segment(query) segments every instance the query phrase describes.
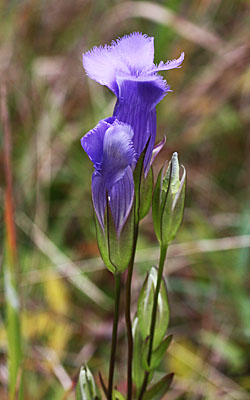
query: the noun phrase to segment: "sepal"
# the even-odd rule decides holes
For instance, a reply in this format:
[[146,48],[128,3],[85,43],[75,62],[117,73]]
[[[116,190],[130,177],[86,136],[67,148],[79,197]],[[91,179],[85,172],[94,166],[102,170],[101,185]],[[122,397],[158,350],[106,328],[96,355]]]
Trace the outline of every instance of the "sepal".
[[164,173],[164,169],[162,168],[158,176],[153,196],[152,207],[152,212],[155,232],[158,240],[161,244],[167,246],[173,241],[181,224],[183,218],[185,197],[186,177],[186,171],[183,166],[183,173],[181,179],[179,177],[179,165],[177,153],[174,153],[165,174]]
[[82,366],[80,370],[79,377],[76,389],[76,396],[77,400],[99,400],[101,399],[99,391],[95,383],[94,378],[92,374],[87,366]]
[[105,209],[105,222],[104,224],[105,228],[104,232],[95,214],[95,216],[97,239],[99,250],[102,258],[105,265],[113,274],[117,272],[123,272],[127,267],[131,257],[132,253],[134,237],[134,206],[133,206],[127,219],[119,235],[118,235],[112,215],[109,205]]
[[140,220],[144,218],[148,214],[151,204],[152,200],[153,186],[153,174],[151,167],[146,174],[144,166],[146,154],[149,146],[149,139],[146,145],[138,160],[135,168],[133,173],[134,185],[135,191],[134,189],[135,197],[135,224],[138,224]]
[[146,177],[144,173],[143,172],[141,177],[140,196],[140,201],[139,218],[140,220],[144,218],[148,213],[150,209],[152,200],[153,186],[153,174],[152,169],[151,167]]

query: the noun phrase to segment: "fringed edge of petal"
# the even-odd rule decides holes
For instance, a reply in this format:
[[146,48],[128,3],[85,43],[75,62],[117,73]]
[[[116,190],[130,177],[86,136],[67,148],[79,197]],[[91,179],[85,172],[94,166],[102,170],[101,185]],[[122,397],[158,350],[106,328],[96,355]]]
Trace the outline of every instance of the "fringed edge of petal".
[[165,64],[162,60],[159,64],[154,66],[153,69],[149,71],[150,73],[154,73],[159,71],[175,69],[176,68],[181,68],[181,65],[184,59],[184,52],[182,52],[179,58],[169,61],[168,60]]

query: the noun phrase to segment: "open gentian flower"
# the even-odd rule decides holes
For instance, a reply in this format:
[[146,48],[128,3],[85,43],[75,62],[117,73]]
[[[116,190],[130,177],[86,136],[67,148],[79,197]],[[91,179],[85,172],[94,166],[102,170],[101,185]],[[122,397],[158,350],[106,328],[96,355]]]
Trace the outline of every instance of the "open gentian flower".
[[81,140],[81,145],[93,163],[95,170],[92,177],[92,196],[94,208],[99,222],[103,232],[104,228],[105,211],[108,200],[116,230],[118,237],[126,221],[132,207],[134,196],[133,168],[136,160],[136,155],[132,140],[134,134],[132,128],[128,125],[118,121],[116,118],[112,117],[100,121],[95,128],[88,132]]
[[155,107],[167,93],[170,89],[165,80],[157,73],[162,70],[168,70],[180,67],[184,57],[184,53],[176,60],[154,64],[154,38],[138,33],[132,33],[131,35],[120,38],[109,46],[107,45],[94,48],[83,55],[83,65],[89,77],[106,86],[117,96],[117,101],[113,115],[120,121],[130,125],[135,133],[132,140],[137,160],[148,142],[148,145],[144,161],[145,175],[148,172],[156,135],[156,112]]

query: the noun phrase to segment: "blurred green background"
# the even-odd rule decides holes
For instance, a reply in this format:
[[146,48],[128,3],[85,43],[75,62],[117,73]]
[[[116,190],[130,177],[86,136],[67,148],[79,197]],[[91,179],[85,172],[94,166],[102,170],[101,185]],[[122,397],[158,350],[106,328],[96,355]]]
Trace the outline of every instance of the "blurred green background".
[[[109,43],[115,38],[134,31],[139,31],[155,37],[155,62],[175,58],[185,51],[184,67],[163,74],[173,90],[158,106],[158,141],[166,134],[167,144],[156,161],[155,174],[173,151],[178,151],[180,160],[186,166],[188,177],[186,208],[184,221],[176,240],[170,249],[165,271],[167,277],[171,310],[169,333],[174,333],[174,341],[161,369],[177,374],[167,398],[185,400],[250,399],[250,331],[249,274],[250,220],[249,206],[250,48],[250,2],[246,0],[171,0],[151,1],[87,0],[0,0],[0,80],[6,83],[12,136],[12,161],[19,268],[17,277],[23,310],[21,316],[24,339],[24,369],[25,399],[74,399],[74,394],[70,391],[82,362],[88,362],[96,377],[100,369],[106,380],[112,325],[113,279],[98,257],[91,200],[91,182],[92,166],[80,145],[80,138],[101,119],[111,115],[115,102],[114,95],[85,76],[80,55],[95,45]],[[0,136],[1,263],[0,282],[0,399],[7,399],[7,342],[5,326],[5,304],[2,260],[4,231],[3,204],[4,192],[2,126]],[[146,270],[157,262],[158,250],[150,215],[141,222],[138,254],[133,283],[133,315],[136,311],[136,301]],[[121,312],[116,383],[122,392],[125,387],[126,343],[124,317]]]

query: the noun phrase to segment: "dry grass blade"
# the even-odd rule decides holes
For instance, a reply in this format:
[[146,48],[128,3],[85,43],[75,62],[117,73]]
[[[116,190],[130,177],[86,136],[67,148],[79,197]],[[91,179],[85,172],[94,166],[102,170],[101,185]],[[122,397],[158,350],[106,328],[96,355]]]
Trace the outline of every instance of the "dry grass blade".
[[21,366],[22,360],[22,343],[20,317],[20,302],[16,279],[18,263],[16,232],[14,213],[12,176],[11,159],[11,133],[7,103],[7,91],[5,85],[1,84],[1,119],[4,136],[4,150],[5,184],[5,202],[4,207],[5,229],[5,248],[4,271],[4,282],[6,306],[6,326],[8,345],[8,361],[9,383],[9,396],[10,400],[14,400],[18,395],[18,399],[23,400],[23,394],[22,375],[23,371]]
[[55,265],[59,273],[68,279],[73,285],[79,289],[90,299],[99,306],[105,310],[109,309],[111,302],[110,298],[106,295],[91,281],[85,276],[81,272],[78,268],[39,228],[24,214],[20,214],[17,218],[17,225],[29,236],[32,230],[31,238],[37,246]]
[[49,363],[55,375],[61,384],[64,390],[68,391],[72,388],[73,384],[73,383],[70,377],[60,362],[55,351],[52,350],[54,349],[41,347],[36,347],[36,349]]

